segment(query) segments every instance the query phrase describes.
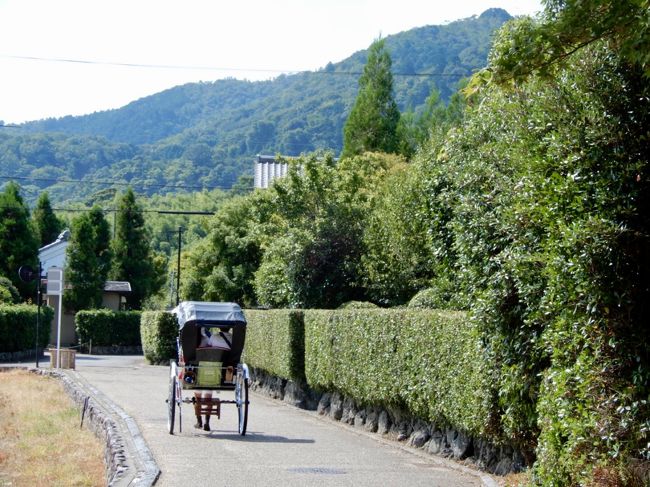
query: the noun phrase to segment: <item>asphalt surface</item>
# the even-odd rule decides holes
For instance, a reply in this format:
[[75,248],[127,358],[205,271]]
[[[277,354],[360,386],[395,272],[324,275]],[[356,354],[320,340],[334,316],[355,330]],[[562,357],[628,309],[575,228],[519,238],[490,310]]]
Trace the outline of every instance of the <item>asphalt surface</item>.
[[[251,391],[247,435],[239,436],[237,429],[237,409],[235,405],[223,404],[221,420],[212,417],[210,432],[194,429],[193,406],[184,404],[181,409],[182,432],[178,432],[178,414],[174,436],[168,433],[166,400],[169,384],[169,368],[165,366],[148,366],[142,356],[99,356],[77,355],[75,375],[90,384],[113,402],[120,415],[124,413],[134,420],[161,473],[154,485],[163,487],[192,486],[414,486],[437,486],[444,487],[496,485],[488,476],[446,460],[441,459],[321,417],[317,413],[298,409],[255,393]],[[232,392],[220,392],[221,399],[232,399]]]

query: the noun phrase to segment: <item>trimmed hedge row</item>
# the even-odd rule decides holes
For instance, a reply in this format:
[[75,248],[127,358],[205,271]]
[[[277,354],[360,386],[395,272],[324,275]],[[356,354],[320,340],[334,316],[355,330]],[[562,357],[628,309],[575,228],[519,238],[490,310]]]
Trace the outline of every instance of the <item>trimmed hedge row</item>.
[[246,339],[243,360],[250,366],[261,369],[275,376],[296,381],[304,381],[305,377],[304,368],[304,333],[303,312],[299,310],[245,310],[247,324]]
[[177,349],[176,342],[179,331],[177,319],[172,313],[163,311],[146,311],[141,313],[140,326],[140,334],[144,357],[150,363],[155,364],[168,363],[170,359],[177,359]]
[[[36,305],[18,304],[20,305],[0,305],[0,353],[9,352],[18,352],[33,349],[35,345],[36,337],[36,324],[38,309]],[[54,313],[52,308],[42,305],[41,310],[39,333],[39,347],[45,348],[49,340],[49,324],[51,321]]]
[[338,391],[363,405],[379,405],[406,409],[416,416],[442,426],[452,426],[478,436],[488,437],[493,394],[492,367],[486,362],[477,330],[467,318],[466,313],[430,310],[395,309],[329,311],[313,310],[305,311],[305,371],[308,384],[315,389]]
[[98,309],[94,310],[84,310],[77,312],[75,318],[77,335],[80,344],[87,344],[92,340],[93,347],[98,346],[137,346],[141,345],[140,333],[140,318],[141,312],[137,311],[114,311],[106,309]]
[[476,328],[467,318],[466,313],[411,309],[348,309],[344,310],[297,310],[246,311],[248,326],[244,360],[252,366],[286,379],[305,380],[311,388],[323,391],[337,391],[363,405],[372,405],[406,409],[419,418],[444,426],[451,426],[481,437],[498,436],[491,429],[495,392],[493,377],[494,369],[486,360]]

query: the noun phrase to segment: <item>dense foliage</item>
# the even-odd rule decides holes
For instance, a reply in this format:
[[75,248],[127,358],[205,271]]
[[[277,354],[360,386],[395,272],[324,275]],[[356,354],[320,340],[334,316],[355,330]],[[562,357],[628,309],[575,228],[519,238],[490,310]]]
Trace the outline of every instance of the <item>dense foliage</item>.
[[404,162],[399,156],[369,153],[335,163],[330,155],[314,155],[293,161],[288,176],[275,184],[272,193],[274,211],[262,234],[262,244],[264,251],[259,269],[255,274],[255,289],[258,302],[276,307],[314,307],[335,308],[349,300],[365,300],[366,293],[363,281],[362,265],[364,225],[376,194],[376,188],[393,167]]
[[18,291],[11,281],[7,277],[0,276],[0,304],[14,304],[18,303],[20,299],[20,295]]
[[642,250],[648,246],[648,156],[649,87],[641,71],[625,63],[607,46],[598,44],[578,52],[554,79],[531,77],[528,82],[508,91],[495,86],[482,90],[481,103],[467,113],[462,130],[453,131],[443,149],[424,159],[431,225],[435,253],[445,255],[456,279],[456,291],[470,307],[485,341],[486,351],[499,367],[498,381],[501,426],[507,436],[538,456],[536,474],[540,484],[578,485],[602,475],[625,479],[629,460],[648,457],[647,442],[649,358],[645,318],[647,314],[649,263]]
[[[36,342],[36,326],[38,310],[37,306],[24,304],[14,305],[0,304],[0,352],[14,352],[34,349]],[[49,340],[48,326],[44,326],[52,321],[54,313],[52,308],[43,305],[40,310],[39,347],[44,349],[47,345]]]
[[510,80],[521,80],[533,74],[552,76],[556,70],[569,63],[573,53],[589,45],[603,41],[615,49],[623,61],[638,66],[646,76],[650,75],[650,1],[646,0],[593,0],[589,1],[565,0],[544,0],[545,9],[539,23],[525,18],[509,24],[507,35],[494,45],[490,65],[495,80],[502,82]]
[[223,204],[214,218],[209,222],[207,236],[195,245],[185,255],[181,295],[186,299],[194,298],[209,301],[232,301],[247,305],[254,304],[253,276],[260,264],[261,250],[258,237],[259,225],[267,219],[266,213],[270,212],[270,201],[267,193],[259,192],[247,197],[236,197]]
[[0,276],[8,277],[24,299],[35,297],[35,283],[26,283],[20,280],[18,271],[21,266],[29,266],[33,269],[38,269],[38,241],[31,223],[29,209],[20,194],[20,190],[17,184],[10,182],[0,194],[0,257]]
[[176,316],[171,313],[162,311],[145,311],[141,313],[140,324],[140,334],[144,357],[151,364],[168,364],[170,360],[177,360],[177,351],[176,344],[179,331]]
[[103,309],[83,310],[75,314],[76,331],[79,343],[88,346],[91,342],[93,347],[98,346],[141,346],[140,324],[141,312],[137,311],[115,311]]
[[492,371],[483,354],[477,328],[468,322],[465,313],[398,309],[367,308],[361,309],[331,310],[245,310],[248,322],[245,355],[247,364],[279,377],[306,383],[312,388],[324,391],[339,391],[360,405],[377,406],[407,410],[415,416],[442,426],[455,427],[473,436],[499,441],[498,432],[492,428],[491,417],[495,392],[491,382]]

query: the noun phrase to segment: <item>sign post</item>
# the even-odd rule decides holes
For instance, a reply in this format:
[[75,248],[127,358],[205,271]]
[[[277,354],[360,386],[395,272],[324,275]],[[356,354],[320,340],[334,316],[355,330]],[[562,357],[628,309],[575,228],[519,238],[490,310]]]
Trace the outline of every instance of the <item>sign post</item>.
[[60,368],[60,344],[61,330],[63,287],[63,269],[54,267],[50,267],[47,272],[47,295],[58,295],[59,297],[57,325],[57,342],[56,351],[57,355],[56,364],[56,368]]

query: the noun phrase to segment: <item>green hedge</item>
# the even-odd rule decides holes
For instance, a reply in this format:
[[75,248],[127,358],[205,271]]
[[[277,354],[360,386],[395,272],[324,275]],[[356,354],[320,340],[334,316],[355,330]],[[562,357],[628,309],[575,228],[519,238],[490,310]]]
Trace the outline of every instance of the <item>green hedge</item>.
[[305,330],[305,371],[308,384],[315,389],[340,392],[361,404],[405,408],[418,417],[442,425],[451,425],[472,434],[488,437],[493,394],[492,368],[486,363],[477,331],[464,313],[427,310],[390,309],[365,310],[309,310],[304,312]]
[[477,330],[464,313],[413,309],[345,309],[341,310],[246,310],[248,324],[244,359],[247,364],[279,377],[307,382],[315,390],[338,391],[362,404],[402,408],[421,418],[444,426],[448,425],[482,437],[497,437],[498,432],[494,425],[494,368],[487,362]]
[[297,381],[304,381],[304,335],[303,312],[299,310],[245,310],[247,322],[246,340],[243,359],[248,365],[265,371],[276,376]]
[[77,312],[75,318],[78,339],[80,344],[87,344],[92,340],[92,346],[137,346],[141,345],[140,333],[140,318],[141,312],[137,311],[114,311],[106,309],[98,309],[96,310],[85,310]]
[[[0,352],[15,352],[29,350],[34,348],[36,339],[36,323],[38,310],[37,306],[33,305],[20,304],[18,305],[0,305]],[[45,348],[49,340],[49,324],[52,320],[53,316],[53,309],[42,305],[41,310],[39,333],[39,347]]]
[[144,357],[148,362],[153,364],[168,363],[170,359],[176,359],[177,355],[177,339],[179,331],[177,318],[172,313],[163,311],[146,311],[142,313],[140,323],[140,333]]

